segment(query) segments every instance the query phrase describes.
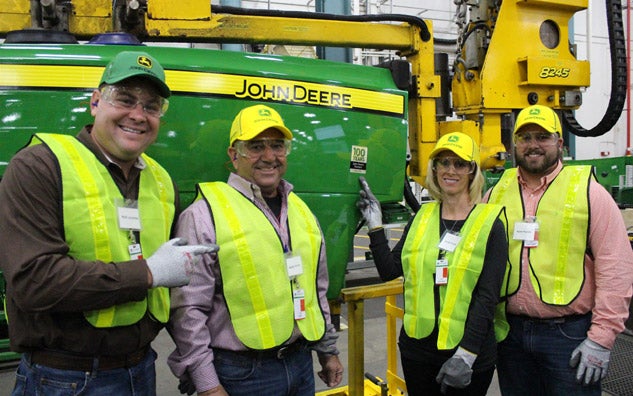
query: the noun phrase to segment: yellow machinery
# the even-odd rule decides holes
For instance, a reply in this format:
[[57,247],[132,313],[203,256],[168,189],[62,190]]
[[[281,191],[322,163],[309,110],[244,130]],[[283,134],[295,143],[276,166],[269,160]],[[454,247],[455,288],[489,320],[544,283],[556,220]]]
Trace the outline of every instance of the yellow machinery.
[[[589,86],[589,64],[576,59],[570,39],[568,25],[576,12],[587,8],[588,0],[463,0],[454,2],[465,10],[460,14],[462,31],[457,41],[458,52],[454,62],[452,88],[453,112],[436,113],[436,103],[444,100],[450,110],[449,98],[435,67],[432,21],[400,15],[346,17],[326,14],[262,11],[210,5],[208,0],[191,0],[185,8],[178,2],[167,0],[30,0],[7,0],[0,5],[0,34],[22,29],[50,29],[69,32],[79,39],[86,39],[103,32],[128,31],[148,41],[290,44],[386,49],[394,50],[410,65],[409,134],[410,161],[409,176],[423,185],[428,155],[439,136],[450,131],[464,131],[480,143],[484,169],[502,168],[510,144],[502,131],[513,122],[513,112],[530,104],[541,104],[565,111],[570,126],[592,135],[577,125],[571,112],[582,104],[581,88]],[[622,29],[620,2],[607,0],[609,15],[617,15],[609,22],[616,38]],[[615,79],[621,96],[622,68],[624,56],[621,50],[615,61],[620,73]],[[620,97],[609,110],[610,117],[619,116],[624,98]],[[601,123],[601,129],[593,134],[602,134],[612,126],[617,118]],[[447,121],[446,116],[453,116],[457,119]]]
[[[606,0],[612,58],[612,94],[606,115],[591,131],[581,128],[573,117],[573,111],[583,104],[581,90],[589,85],[589,63],[577,59],[568,26],[575,13],[587,8],[589,0],[456,0],[459,31],[451,72],[447,56],[436,57],[432,21],[404,15],[378,15],[346,16],[314,13],[252,10],[221,6],[210,6],[210,0],[190,0],[185,3],[168,0],[3,0],[0,5],[0,37],[19,30],[68,32],[81,41],[106,32],[129,32],[145,41],[312,45],[395,50],[399,58],[392,69],[394,76],[404,77],[397,88],[408,90],[408,145],[410,152],[408,175],[419,184],[423,184],[430,152],[440,135],[459,130],[473,137],[480,145],[483,168],[488,169],[502,168],[512,147],[511,129],[516,111],[531,104],[541,104],[560,110],[567,131],[582,136],[598,136],[609,130],[620,115],[626,95],[626,62],[620,0]],[[322,393],[331,395],[340,394],[400,394],[405,385],[396,373],[396,317],[402,313],[395,305],[393,295],[401,293],[402,283],[391,283],[362,289],[343,289],[343,301],[350,304],[350,352],[348,388]],[[387,295],[389,362],[386,382],[376,385],[364,382],[362,368],[363,322],[363,299]]]

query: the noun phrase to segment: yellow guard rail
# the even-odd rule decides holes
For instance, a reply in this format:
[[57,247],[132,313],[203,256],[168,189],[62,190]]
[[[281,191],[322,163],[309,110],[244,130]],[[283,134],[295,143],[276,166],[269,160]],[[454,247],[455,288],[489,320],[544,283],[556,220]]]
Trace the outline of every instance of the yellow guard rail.
[[[375,285],[361,286],[341,289],[342,301],[348,304],[348,362],[347,366],[348,376],[348,386],[328,390],[317,393],[318,396],[353,396],[370,395],[391,396],[402,395],[407,392],[404,380],[398,376],[397,368],[398,363],[397,352],[397,330],[396,321],[403,318],[403,309],[397,306],[397,296],[403,294],[403,282],[401,278],[395,280]],[[377,384],[365,378],[364,365],[364,300],[380,297],[385,297],[387,362],[386,383],[382,382]]]

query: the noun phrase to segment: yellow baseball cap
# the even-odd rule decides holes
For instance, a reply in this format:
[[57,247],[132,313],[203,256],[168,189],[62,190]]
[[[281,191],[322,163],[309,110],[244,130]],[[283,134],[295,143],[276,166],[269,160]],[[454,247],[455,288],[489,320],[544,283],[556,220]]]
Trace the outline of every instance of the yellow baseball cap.
[[480,161],[479,149],[474,140],[469,136],[463,133],[458,132],[454,132],[442,136],[436,144],[430,155],[431,160],[441,151],[449,150],[454,153],[464,160],[469,161],[475,161],[478,165]]
[[250,140],[269,128],[274,128],[282,132],[285,138],[291,140],[293,136],[291,131],[287,128],[278,112],[268,106],[262,105],[255,105],[242,109],[236,116],[232,124],[230,134],[230,141],[229,145],[232,146],[235,140]]
[[559,117],[550,107],[539,105],[532,105],[520,111],[517,117],[514,129],[515,134],[522,126],[529,124],[535,124],[540,126],[548,132],[562,134],[562,129]]

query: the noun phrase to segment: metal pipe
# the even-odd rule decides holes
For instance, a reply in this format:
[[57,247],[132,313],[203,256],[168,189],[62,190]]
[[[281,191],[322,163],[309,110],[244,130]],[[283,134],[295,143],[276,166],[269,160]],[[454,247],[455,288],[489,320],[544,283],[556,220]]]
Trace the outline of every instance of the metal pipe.
[[30,2],[31,20],[31,28],[42,28],[41,9],[39,1],[40,0],[31,0]]
[[57,15],[56,8],[56,0],[40,0],[41,9],[42,27],[47,28],[53,27],[58,23],[59,19]]

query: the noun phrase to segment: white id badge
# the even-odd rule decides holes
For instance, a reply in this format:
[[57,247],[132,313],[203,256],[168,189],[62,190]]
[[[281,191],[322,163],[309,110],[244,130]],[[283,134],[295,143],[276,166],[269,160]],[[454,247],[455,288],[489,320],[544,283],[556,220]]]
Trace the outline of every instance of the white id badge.
[[137,231],[141,231],[141,227],[140,214],[136,201],[129,201],[124,202],[115,202],[117,209],[118,221],[120,229]]
[[443,285],[447,284],[448,274],[448,261],[444,258],[436,260],[435,277],[435,285]]
[[143,259],[141,245],[137,243],[133,244],[130,244],[128,247],[129,252],[131,261],[132,260],[138,260]]
[[513,238],[515,240],[519,240],[524,241],[524,247],[538,247],[538,234],[539,226],[537,222],[524,222],[516,222],[514,227]]
[[290,252],[285,254],[285,258],[288,277],[291,279],[302,274],[303,273],[301,257],[297,255],[294,255]]
[[455,233],[446,231],[442,236],[438,247],[440,250],[444,250],[448,252],[454,252],[457,246],[461,239],[460,235]]
[[297,320],[303,319],[306,317],[305,304],[305,294],[304,290],[299,288],[300,289],[293,290],[294,315],[294,319]]

